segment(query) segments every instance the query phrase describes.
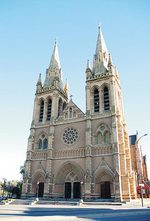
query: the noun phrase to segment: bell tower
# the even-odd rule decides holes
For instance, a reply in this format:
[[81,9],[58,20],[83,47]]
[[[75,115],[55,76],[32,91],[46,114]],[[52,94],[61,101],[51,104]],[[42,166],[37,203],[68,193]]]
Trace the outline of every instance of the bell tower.
[[[86,136],[87,145],[93,146],[94,145],[100,145],[103,143],[108,143],[105,141],[109,140],[110,143],[113,150],[112,159],[113,164],[113,168],[115,175],[115,197],[121,200],[130,200],[131,197],[135,198],[134,180],[131,167],[131,159],[130,154],[129,141],[124,114],[122,100],[122,96],[119,75],[117,70],[115,66],[113,65],[110,53],[108,51],[104,40],[102,32],[99,26],[97,39],[96,50],[93,59],[93,66],[91,69],[88,60],[86,71],[86,105],[87,123],[88,121]],[[101,130],[96,137],[93,136],[94,132],[94,124],[92,127],[93,122],[99,122],[100,125],[107,125],[109,129],[109,133],[107,135],[102,133]]]
[[[56,41],[55,43],[53,51],[49,66],[46,70],[46,74],[44,83],[42,83],[41,74],[39,76],[36,86],[36,91],[34,103],[33,113],[33,117],[30,130],[30,134],[28,140],[27,154],[25,164],[25,174],[23,186],[23,195],[32,196],[36,189],[36,182],[40,181],[40,185],[43,185],[45,182],[42,195],[47,196],[51,188],[52,167],[52,161],[53,141],[55,129],[55,124],[59,116],[66,106],[68,102],[68,84],[63,85],[61,66],[60,68],[58,49]],[[42,171],[41,177],[35,177],[35,181],[33,183],[31,178],[34,172],[34,168],[36,162],[36,168]],[[42,152],[44,152],[47,157],[46,165],[44,162]],[[38,160],[34,162],[33,158],[37,158]],[[39,159],[37,155],[37,151],[39,151]]]
[[54,48],[50,62],[49,66],[46,70],[46,74],[44,82],[42,86],[41,75],[40,73],[39,77],[38,82],[37,81],[36,88],[35,104],[34,107],[33,120],[35,124],[43,124],[47,123],[52,122],[57,119],[57,118],[60,114],[66,105],[68,100],[68,93],[66,89],[66,85],[64,86],[63,87],[62,72],[60,65],[57,43],[55,42]]

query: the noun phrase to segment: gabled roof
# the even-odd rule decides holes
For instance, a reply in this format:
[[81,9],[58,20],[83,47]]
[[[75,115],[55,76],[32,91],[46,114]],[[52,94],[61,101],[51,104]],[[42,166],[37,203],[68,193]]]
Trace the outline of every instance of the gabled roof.
[[68,104],[67,104],[65,108],[60,115],[57,120],[57,121],[61,121],[74,119],[83,118],[85,115],[82,111],[72,100],[73,99],[71,99]]

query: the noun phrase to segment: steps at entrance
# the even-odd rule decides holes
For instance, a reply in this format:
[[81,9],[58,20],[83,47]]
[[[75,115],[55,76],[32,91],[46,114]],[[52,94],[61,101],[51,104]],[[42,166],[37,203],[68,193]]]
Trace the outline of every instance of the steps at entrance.
[[79,200],[71,200],[73,201],[68,200],[64,201],[65,200],[40,200],[35,204],[44,205],[49,205],[47,204],[56,205],[75,205],[79,204]]
[[9,204],[14,205],[31,205],[31,203],[35,200],[31,199],[16,199],[14,200]]

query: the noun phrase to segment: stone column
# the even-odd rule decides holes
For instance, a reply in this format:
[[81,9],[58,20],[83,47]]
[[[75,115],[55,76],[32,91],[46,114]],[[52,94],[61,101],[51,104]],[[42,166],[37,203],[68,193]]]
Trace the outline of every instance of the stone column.
[[86,90],[86,112],[88,116],[91,114],[91,109],[92,111],[91,106],[91,96],[90,87],[87,83]]
[[51,118],[51,122],[52,121],[57,118],[58,114],[58,104],[59,96],[57,92],[55,92],[53,93],[52,106]]
[[91,193],[92,181],[91,177],[92,179],[92,162],[91,147],[89,146],[87,146],[85,152],[86,157],[85,162],[85,198],[91,198]]
[[117,172],[115,172],[117,175],[117,179],[116,177],[114,181],[115,199],[117,201],[121,201],[122,199],[121,177],[120,166],[119,146],[118,133],[117,113],[117,109],[116,107],[117,103],[116,98],[116,88],[115,81],[112,79],[110,83],[110,94],[109,92],[110,98],[110,108],[112,116],[112,141],[114,164],[114,170]]
[[45,100],[44,103],[44,110],[43,119],[43,123],[45,123],[47,119],[47,100]]

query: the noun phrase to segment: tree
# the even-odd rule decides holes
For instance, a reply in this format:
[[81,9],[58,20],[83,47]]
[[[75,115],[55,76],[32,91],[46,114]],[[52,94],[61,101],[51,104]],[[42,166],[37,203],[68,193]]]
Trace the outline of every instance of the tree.
[[24,166],[20,166],[20,174],[22,175],[22,179],[24,177],[25,173],[25,166],[23,165]]

